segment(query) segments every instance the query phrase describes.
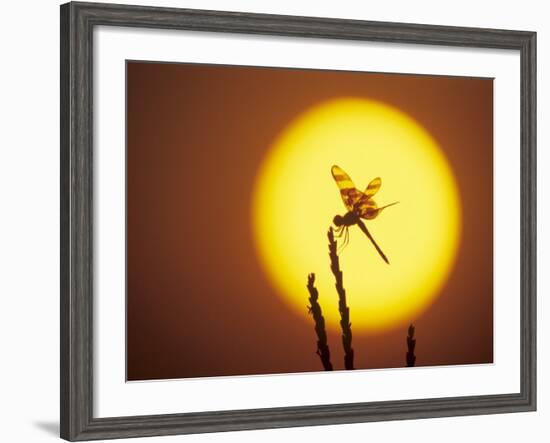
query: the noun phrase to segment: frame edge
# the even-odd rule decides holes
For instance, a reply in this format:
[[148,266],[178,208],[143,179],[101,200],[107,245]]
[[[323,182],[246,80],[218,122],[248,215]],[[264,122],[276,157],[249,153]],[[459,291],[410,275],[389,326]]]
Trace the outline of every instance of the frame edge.
[[521,392],[525,398],[528,410],[533,411],[537,410],[537,344],[536,340],[537,322],[536,306],[537,302],[537,154],[536,138],[537,124],[536,90],[537,74],[537,48],[537,32],[528,32],[523,40],[520,51],[521,77],[521,159],[520,163],[521,173],[521,293]]
[[[352,423],[376,421],[531,411],[536,410],[536,32],[508,31],[424,25],[364,22],[334,19],[127,6],[96,3],[68,3],[61,6],[60,129],[60,188],[60,259],[61,369],[60,392],[61,438],[71,441],[288,427]],[[522,238],[521,265],[521,393],[515,394],[390,402],[391,404],[364,403],[258,410],[208,412],[151,416],[93,418],[92,323],[92,146],[91,142],[92,120],[92,27],[99,24],[232,32],[366,40],[519,49],[521,56],[521,234]],[[468,34],[461,40],[460,32]]]
[[72,403],[70,379],[71,367],[70,357],[71,353],[70,338],[70,267],[69,263],[70,251],[69,227],[70,219],[69,207],[70,203],[70,187],[69,183],[70,159],[70,114],[70,59],[71,33],[70,16],[71,4],[60,5],[60,317],[61,321],[60,330],[60,438],[70,439],[74,425],[71,421],[71,407]]
[[82,439],[91,422],[93,406],[93,381],[92,360],[93,356],[92,283],[93,256],[92,251],[92,152],[91,133],[92,127],[91,88],[92,62],[91,57],[92,35],[87,16],[77,4],[67,3],[60,6],[60,203],[60,319],[60,438],[71,441]]

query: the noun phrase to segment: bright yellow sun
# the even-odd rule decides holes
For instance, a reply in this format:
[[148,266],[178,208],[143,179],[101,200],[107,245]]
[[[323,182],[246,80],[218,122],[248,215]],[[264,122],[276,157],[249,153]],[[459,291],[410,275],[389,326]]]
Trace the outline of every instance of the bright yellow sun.
[[331,175],[331,165],[337,164],[348,173],[358,189],[364,190],[369,181],[381,176],[383,186],[374,198],[379,206],[396,201],[400,203],[385,210],[376,219],[364,221],[390,262],[390,266],[384,262],[364,234],[355,226],[350,227],[350,243],[340,256],[353,331],[381,331],[414,322],[419,314],[430,305],[447,279],[454,262],[461,231],[461,212],[457,187],[451,168],[434,139],[416,122],[401,111],[379,102],[361,99],[343,98],[323,103],[305,112],[289,125],[275,141],[263,162],[256,181],[252,205],[254,237],[262,266],[277,292],[298,312],[307,317],[308,293],[306,287],[307,273],[314,272],[323,314],[329,327],[339,328],[339,316],[333,278],[329,267],[327,232],[334,216],[346,212],[337,187]]

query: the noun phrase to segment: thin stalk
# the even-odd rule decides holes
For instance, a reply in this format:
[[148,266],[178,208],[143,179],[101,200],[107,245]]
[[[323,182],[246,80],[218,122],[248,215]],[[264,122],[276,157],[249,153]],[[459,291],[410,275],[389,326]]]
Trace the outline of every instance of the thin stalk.
[[342,333],[342,341],[344,352],[344,361],[345,369],[350,370],[354,370],[354,351],[352,347],[352,335],[349,311],[349,307],[347,306],[346,293],[343,283],[343,275],[339,263],[339,258],[337,254],[337,244],[334,238],[334,233],[332,227],[328,230],[329,250],[329,254],[331,265],[331,270],[336,280],[335,287],[338,294],[339,301],[338,303],[340,315],[340,322]]
[[413,324],[411,324],[408,329],[407,343],[408,351],[406,354],[406,359],[407,367],[414,367],[415,365],[416,357],[414,353],[416,344],[416,340],[414,337],[415,328]]
[[318,302],[318,291],[314,285],[315,283],[315,274],[312,273],[308,275],[308,280],[307,287],[310,295],[309,300],[308,312],[312,314],[315,324],[315,331],[318,337],[317,344],[317,350],[316,352],[321,361],[325,371],[332,371],[333,367],[330,358],[330,351],[327,342],[327,336],[325,326],[325,322],[320,305]]

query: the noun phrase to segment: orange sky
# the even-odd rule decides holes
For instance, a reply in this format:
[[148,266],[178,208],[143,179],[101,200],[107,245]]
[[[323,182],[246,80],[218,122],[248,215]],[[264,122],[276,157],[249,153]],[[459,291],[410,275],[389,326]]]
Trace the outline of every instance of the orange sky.
[[[295,117],[312,106],[329,99],[346,96],[375,99],[401,109],[426,128],[439,143],[452,167],[460,189],[464,229],[455,267],[436,302],[415,321],[417,340],[417,365],[443,365],[491,362],[493,357],[492,238],[492,146],[493,84],[491,79],[397,75],[285,69],[129,62],[127,66],[127,294],[128,380],[310,371],[321,370],[312,319],[297,315],[277,296],[260,268],[253,243],[249,215],[254,178],[264,154],[280,131]],[[353,335],[356,368],[400,367],[405,365],[406,332],[405,328],[374,335]],[[329,341],[334,367],[343,368],[340,337],[331,331]],[[304,286],[304,310],[308,295]]]

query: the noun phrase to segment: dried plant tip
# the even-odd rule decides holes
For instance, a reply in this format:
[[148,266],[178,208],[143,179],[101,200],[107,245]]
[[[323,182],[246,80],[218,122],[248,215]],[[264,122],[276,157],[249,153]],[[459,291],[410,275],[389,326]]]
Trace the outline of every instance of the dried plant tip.
[[315,330],[318,338],[316,354],[319,356],[325,371],[332,371],[333,367],[330,358],[330,352],[327,341],[327,336],[325,326],[325,322],[320,305],[318,301],[318,291],[314,284],[315,284],[315,274],[312,273],[308,275],[307,284],[307,288],[310,295],[309,300],[310,306],[308,306],[308,311],[313,317],[315,325]]
[[331,270],[335,278],[335,286],[338,296],[338,302],[340,317],[340,322],[342,333],[342,342],[344,350],[344,361],[345,369],[350,370],[354,370],[354,351],[352,347],[352,335],[349,311],[349,307],[347,306],[346,293],[343,283],[343,274],[340,268],[339,259],[337,253],[337,243],[334,238],[333,228],[330,227],[327,234],[329,242],[329,256],[331,264]]
[[416,340],[414,337],[415,328],[413,324],[411,324],[408,329],[407,344],[408,351],[406,354],[406,359],[407,367],[414,367],[416,360],[415,352]]

